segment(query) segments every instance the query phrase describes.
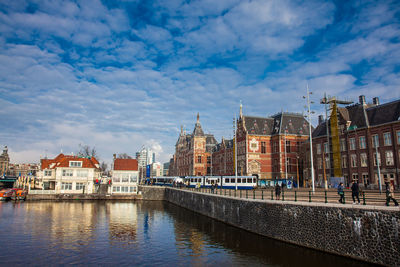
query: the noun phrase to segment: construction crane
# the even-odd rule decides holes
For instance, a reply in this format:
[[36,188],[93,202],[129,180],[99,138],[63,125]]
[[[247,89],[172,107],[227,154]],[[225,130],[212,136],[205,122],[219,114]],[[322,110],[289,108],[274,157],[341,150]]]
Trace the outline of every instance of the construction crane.
[[[341,163],[340,142],[339,136],[340,137],[337,112],[337,107],[339,104],[344,105],[348,105],[353,103],[353,101],[337,99],[335,96],[329,96],[327,97],[325,92],[324,97],[320,101],[320,103],[325,105],[325,110],[326,122],[328,123],[327,115],[328,111],[327,105],[329,105],[329,110],[331,110],[330,119],[330,125],[329,123],[330,128],[332,148],[333,166],[333,177],[342,177]],[[326,132],[327,130],[327,136],[328,148],[329,150],[329,128],[327,123]],[[328,158],[330,152],[328,151]]]

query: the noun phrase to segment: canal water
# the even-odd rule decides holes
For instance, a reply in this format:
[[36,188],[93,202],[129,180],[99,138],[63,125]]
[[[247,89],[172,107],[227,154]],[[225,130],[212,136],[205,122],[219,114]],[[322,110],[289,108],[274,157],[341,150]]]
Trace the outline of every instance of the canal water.
[[244,231],[165,202],[154,201],[126,202],[96,201],[97,202],[0,202],[0,265],[56,266],[63,265],[126,266],[305,266],[368,266],[361,262],[287,244]]

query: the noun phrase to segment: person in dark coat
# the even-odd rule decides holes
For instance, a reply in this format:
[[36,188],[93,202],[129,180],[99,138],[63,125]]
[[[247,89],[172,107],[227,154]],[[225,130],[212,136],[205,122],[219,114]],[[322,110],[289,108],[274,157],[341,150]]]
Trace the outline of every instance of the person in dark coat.
[[338,193],[340,197],[339,201],[340,203],[344,203],[344,188],[343,183],[340,183],[338,187]]
[[353,204],[356,204],[355,199],[356,197],[359,205],[360,204],[359,193],[359,186],[357,181],[353,181],[353,183],[351,187],[352,193]]
[[279,200],[280,199],[281,189],[280,185],[277,183],[275,187],[275,190],[276,200]]

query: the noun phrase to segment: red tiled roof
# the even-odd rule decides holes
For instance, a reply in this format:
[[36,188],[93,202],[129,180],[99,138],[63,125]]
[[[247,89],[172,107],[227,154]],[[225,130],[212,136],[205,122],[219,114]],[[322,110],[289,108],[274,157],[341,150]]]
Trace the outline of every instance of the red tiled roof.
[[69,162],[72,161],[78,161],[82,162],[82,168],[99,168],[95,165],[99,163],[96,158],[92,157],[93,158],[83,158],[75,156],[67,155],[65,155],[61,153],[54,159],[42,159],[41,162],[41,170],[49,168],[52,163],[55,163],[55,165],[51,167],[53,169],[57,167],[69,167]]
[[138,169],[138,163],[136,159],[115,159],[114,162],[114,170],[130,170],[137,171]]

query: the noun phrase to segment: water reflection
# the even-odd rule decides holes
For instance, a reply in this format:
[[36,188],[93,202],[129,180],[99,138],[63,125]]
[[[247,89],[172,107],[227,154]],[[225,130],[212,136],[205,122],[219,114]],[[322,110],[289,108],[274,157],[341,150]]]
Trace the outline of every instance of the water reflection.
[[0,203],[0,239],[3,245],[0,255],[0,264],[29,265],[60,265],[71,264],[112,266],[116,265],[131,266],[177,265],[182,266],[192,265],[197,266],[237,265],[268,266],[318,266],[322,263],[326,266],[346,265],[355,266],[364,264],[362,263],[271,240],[227,225],[165,202],[113,202],[98,201],[94,202],[48,202]]

